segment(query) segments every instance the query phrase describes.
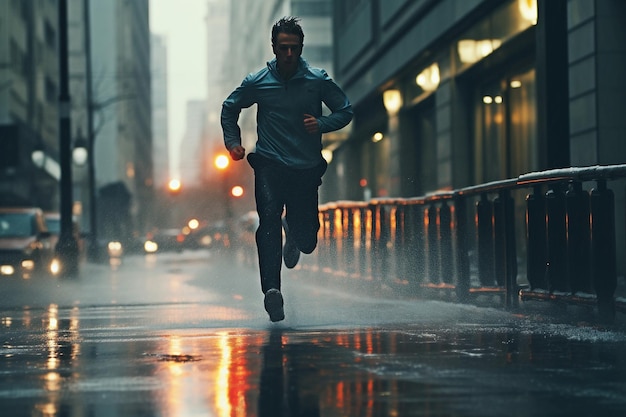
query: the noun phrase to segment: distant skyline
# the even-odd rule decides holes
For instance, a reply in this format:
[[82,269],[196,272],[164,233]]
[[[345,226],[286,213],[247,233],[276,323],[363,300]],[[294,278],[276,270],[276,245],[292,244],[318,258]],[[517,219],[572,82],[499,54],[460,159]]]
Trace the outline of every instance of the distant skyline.
[[180,145],[185,132],[186,105],[189,100],[206,99],[206,67],[207,63],[206,54],[206,34],[205,21],[207,10],[207,0],[150,0],[150,28],[152,32],[163,36],[167,48],[168,60],[169,129],[169,159],[172,176],[180,176]]

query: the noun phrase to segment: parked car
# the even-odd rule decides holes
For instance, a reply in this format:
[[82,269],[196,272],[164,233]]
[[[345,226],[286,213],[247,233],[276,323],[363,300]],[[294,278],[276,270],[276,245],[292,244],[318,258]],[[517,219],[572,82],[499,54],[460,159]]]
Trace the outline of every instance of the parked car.
[[148,233],[148,234],[144,243],[144,252],[149,253],[171,251],[181,252],[184,248],[185,236],[180,229],[161,229]]
[[0,208],[0,275],[7,276],[19,276],[28,278],[37,273],[53,273],[55,248],[54,247],[54,240],[46,225],[43,213],[39,208],[27,207],[23,208]]

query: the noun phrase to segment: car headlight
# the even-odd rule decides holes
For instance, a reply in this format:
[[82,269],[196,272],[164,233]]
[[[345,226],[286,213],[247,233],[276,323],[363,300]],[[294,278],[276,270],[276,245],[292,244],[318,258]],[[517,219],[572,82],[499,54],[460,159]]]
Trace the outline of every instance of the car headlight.
[[61,263],[58,258],[54,258],[51,263],[50,266],[50,271],[53,275],[57,275],[60,273],[61,269]]
[[153,253],[157,251],[158,249],[158,244],[155,242],[151,240],[147,240],[144,244],[144,249],[146,253]]
[[35,266],[35,262],[31,259],[24,259],[26,260],[22,260],[21,265],[22,268],[27,271],[31,271],[34,270]]
[[0,265],[0,275],[13,275],[15,272],[15,268],[11,265]]
[[122,243],[118,241],[112,241],[108,243],[108,248],[109,256],[114,257],[119,257],[122,255],[123,251]]

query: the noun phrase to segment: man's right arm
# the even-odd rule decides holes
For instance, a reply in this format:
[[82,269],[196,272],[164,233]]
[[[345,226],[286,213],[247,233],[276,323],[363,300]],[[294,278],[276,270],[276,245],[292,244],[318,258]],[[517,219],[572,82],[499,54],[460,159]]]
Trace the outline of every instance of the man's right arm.
[[[233,91],[223,103],[221,114],[221,124],[223,132],[225,146],[235,160],[233,152],[236,147],[241,148],[241,133],[238,124],[238,119],[242,109],[250,107],[253,103],[249,98],[248,77],[246,77],[240,86]],[[235,156],[242,152],[240,150],[235,152]]]

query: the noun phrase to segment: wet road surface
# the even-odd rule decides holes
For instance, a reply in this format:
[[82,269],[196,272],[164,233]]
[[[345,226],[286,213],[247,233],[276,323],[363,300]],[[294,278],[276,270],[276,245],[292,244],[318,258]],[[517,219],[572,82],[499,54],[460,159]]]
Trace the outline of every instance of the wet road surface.
[[497,309],[430,301],[394,300],[319,287],[293,273],[284,280],[286,320],[275,325],[269,322],[263,308],[256,271],[234,263],[219,262],[215,255],[202,252],[126,258],[121,266],[86,265],[80,278],[72,280],[0,280],[0,416],[22,416],[404,416],[623,416],[626,409],[626,333],[621,322],[605,328],[574,318],[545,319],[539,310],[508,312]]

